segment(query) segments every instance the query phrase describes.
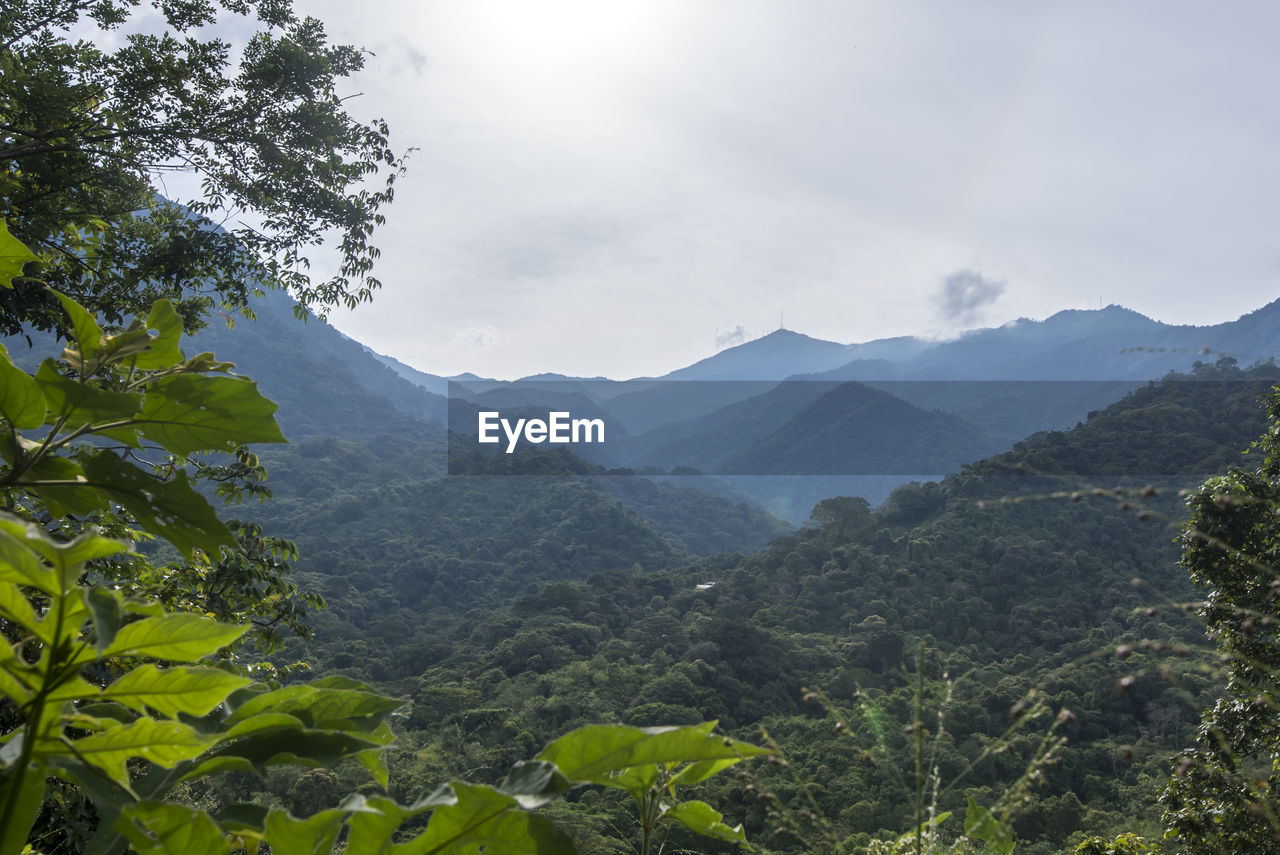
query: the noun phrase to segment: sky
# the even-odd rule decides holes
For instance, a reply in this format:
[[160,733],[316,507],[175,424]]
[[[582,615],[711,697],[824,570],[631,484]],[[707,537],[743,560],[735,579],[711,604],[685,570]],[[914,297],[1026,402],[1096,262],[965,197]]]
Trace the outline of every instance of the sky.
[[323,19],[332,40],[362,45],[372,53],[359,77],[344,83],[354,116],[387,118],[395,146],[416,149],[377,239],[382,287],[371,304],[329,318],[340,331],[425,372],[513,378],[539,372],[618,377],[660,375],[783,326],[815,337],[848,343],[898,335],[946,337],[965,329],[1116,303],[1168,323],[1205,324],[1232,320],[1280,296],[1279,50],[1280,5],[1268,2],[937,0],[416,0],[294,0],[297,10]]

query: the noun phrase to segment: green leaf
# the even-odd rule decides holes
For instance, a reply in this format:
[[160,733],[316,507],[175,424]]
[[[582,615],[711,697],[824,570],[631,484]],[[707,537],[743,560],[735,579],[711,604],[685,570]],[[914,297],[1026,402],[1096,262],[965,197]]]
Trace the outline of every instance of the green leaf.
[[[25,577],[26,582],[53,596],[58,596],[77,587],[79,577],[86,562],[127,550],[129,545],[103,536],[91,528],[69,542],[55,541],[39,526],[8,514],[0,513],[0,550],[7,541],[6,536],[17,542],[17,550],[0,551],[0,556],[14,561],[12,568]],[[22,558],[24,550],[42,558],[53,566],[53,571],[49,572],[36,563],[34,557]]]
[[[389,773],[385,751],[380,747],[359,752],[354,756],[358,763],[367,770],[384,791],[388,789],[389,781]],[[370,736],[382,746],[389,744],[394,738],[394,734],[384,720]]]
[[[18,625],[46,643],[52,641],[42,620],[37,617],[32,606],[16,584],[4,581],[0,586],[0,616]],[[7,644],[7,638],[0,643]]]
[[180,713],[196,716],[206,715],[232,692],[250,683],[250,679],[217,669],[204,667],[173,667],[161,669],[152,663],[135,668],[126,673],[103,692],[103,699],[117,702],[143,713],[148,708],[173,719]]
[[[388,799],[368,798],[367,805],[377,810],[353,813],[348,822],[350,832],[346,851],[347,855],[472,855],[480,851],[488,855],[572,855],[576,852],[570,838],[541,816],[521,810],[515,799],[489,787],[453,782],[406,809]],[[421,835],[404,843],[387,845],[387,839],[407,820],[428,810],[433,811],[427,828]]]
[[670,780],[670,786],[689,785],[700,782],[740,762],[737,757],[724,759],[700,761],[688,765],[680,769]]
[[142,802],[124,809],[113,827],[126,836],[136,852],[160,855],[178,855],[230,853],[230,847],[217,824],[203,811],[172,803]]
[[512,796],[524,807],[531,809],[545,804],[571,788],[572,784],[554,764],[540,761],[522,761],[517,763],[499,785],[499,791]]
[[235,377],[180,374],[164,377],[149,386],[138,427],[142,435],[179,456],[205,450],[233,451],[239,445],[261,442],[286,442],[273,415],[278,407],[259,392],[255,382]]
[[989,810],[975,803],[973,799],[969,797],[964,822],[965,836],[983,841],[989,849],[1002,855],[1008,855],[1013,851],[1015,842],[1012,828],[996,819]]
[[248,630],[249,626],[222,624],[202,616],[188,613],[176,613],[142,619],[122,627],[111,644],[103,652],[103,656],[143,656],[182,662],[195,660],[214,653],[241,637]]
[[31,429],[39,427],[44,424],[46,407],[44,397],[36,381],[13,363],[4,347],[0,344],[0,418],[9,422],[12,427],[19,429]]
[[12,289],[12,279],[22,275],[24,265],[30,262],[39,260],[38,256],[10,233],[6,221],[0,217],[0,287]]
[[[134,394],[104,390],[62,375],[53,360],[45,359],[36,371],[35,377],[46,403],[46,422],[51,423],[58,419],[65,419],[65,428],[74,429],[89,425],[106,424],[129,420],[137,413],[142,403],[141,396]],[[136,446],[136,439],[129,441],[127,432],[118,429],[112,432],[112,436]]]
[[36,667],[23,662],[16,657],[12,647],[6,643],[0,643],[0,694],[20,705],[24,705],[34,696],[41,681],[41,675]]
[[233,535],[219,519],[210,503],[192,488],[185,472],[179,470],[168,481],[161,481],[108,451],[100,451],[83,458],[82,466],[88,482],[135,517],[143,528],[166,539],[189,558],[195,548],[215,556],[221,546],[234,547],[236,543]]
[[[22,852],[29,832],[37,817],[44,797],[46,787],[44,771],[38,768],[23,767],[13,763],[6,768],[0,764],[0,805],[8,805],[16,789],[16,801],[8,822],[0,826],[0,852],[13,853]],[[15,739],[23,738],[21,733]]]
[[40,562],[40,554],[26,542],[26,529],[35,525],[7,514],[0,513],[0,580],[34,587],[47,594],[54,595],[60,593],[56,574]]
[[146,325],[147,329],[156,331],[149,348],[138,356],[134,364],[138,369],[153,370],[167,368],[183,361],[184,357],[179,345],[183,329],[181,318],[175,310],[169,300],[161,300],[153,304]]
[[121,361],[143,353],[150,347],[152,339],[140,321],[135,319],[130,328],[117,334],[103,336],[102,346],[92,359],[86,359],[77,351],[70,348],[63,349],[62,359],[81,375],[86,377],[94,373],[105,365]]
[[240,703],[228,718],[226,724],[232,725],[265,712],[284,713],[297,717],[311,727],[337,727],[370,731],[389,713],[405,705],[405,701],[384,696],[358,683],[353,683],[357,688],[332,688],[325,685],[325,681],[314,682],[265,692]]
[[249,803],[235,803],[222,808],[213,814],[214,818],[224,830],[252,831],[263,832],[269,811],[265,806]]
[[103,347],[103,331],[91,314],[72,298],[55,290],[52,292],[62,305],[71,320],[73,333],[80,357],[86,361],[92,360]]
[[619,773],[658,764],[692,763],[709,760],[738,760],[771,752],[767,749],[712,734],[715,721],[700,725],[675,728],[639,728],[623,725],[590,725],[571,732],[550,744],[535,758],[555,764],[567,778],[573,781],[597,783],[620,787]]
[[265,823],[266,841],[271,847],[273,855],[328,855],[332,852],[337,838],[341,831],[348,812],[342,809],[330,809],[313,815],[305,819],[298,819],[278,808],[270,810]]
[[723,815],[703,801],[694,800],[679,803],[667,811],[664,815],[673,819],[690,830],[707,837],[730,842],[746,843],[746,838],[741,825],[732,828],[723,822]]
[[220,739],[231,739],[269,730],[300,730],[306,727],[304,722],[296,716],[279,713],[266,712],[258,714],[252,717],[239,722],[227,730],[225,720],[219,723],[218,735]]
[[291,764],[313,767],[330,767],[365,750],[382,747],[376,743],[347,733],[302,728],[297,729],[261,731],[221,746],[197,767],[184,775],[182,780],[191,780],[211,774],[215,771],[243,771],[263,775],[269,766]]
[[[83,516],[108,507],[108,500],[103,494],[88,486],[81,466],[69,458],[53,455],[43,455],[33,463],[28,463],[19,483],[40,496],[45,502],[50,513],[55,516],[64,516],[71,514]],[[18,437],[18,445],[23,447],[28,455],[40,443],[30,443],[22,437]],[[0,436],[0,446],[9,445],[7,441],[13,437]],[[16,455],[6,455],[7,459],[16,459]]]
[[97,650],[100,655],[113,641],[123,621],[124,616],[123,599],[119,592],[96,585],[85,590],[84,601],[90,612],[94,630],[94,639]]
[[100,769],[122,786],[127,786],[130,778],[125,764],[132,758],[144,759],[166,768],[171,768],[177,763],[197,757],[209,747],[211,740],[199,734],[189,725],[173,721],[159,721],[144,717],[133,722],[90,735],[74,742],[75,750],[82,759]]

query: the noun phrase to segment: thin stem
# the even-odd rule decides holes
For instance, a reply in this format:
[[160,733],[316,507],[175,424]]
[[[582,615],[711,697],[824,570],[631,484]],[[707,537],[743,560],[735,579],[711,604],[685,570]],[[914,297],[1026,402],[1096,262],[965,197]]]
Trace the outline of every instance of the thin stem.
[[922,641],[918,649],[918,677],[915,701],[915,713],[913,725],[915,748],[916,783],[916,854],[921,855],[923,848],[924,802],[925,783],[923,757],[924,740],[923,727],[923,702],[925,687],[924,683],[925,645]]

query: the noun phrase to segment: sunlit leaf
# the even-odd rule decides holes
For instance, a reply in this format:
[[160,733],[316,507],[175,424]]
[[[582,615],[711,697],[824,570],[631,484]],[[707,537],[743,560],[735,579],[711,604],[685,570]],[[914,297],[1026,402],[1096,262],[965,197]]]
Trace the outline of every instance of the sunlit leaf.
[[103,691],[103,699],[116,701],[140,712],[145,712],[147,708],[172,718],[181,713],[197,716],[205,715],[225,699],[229,693],[249,683],[249,679],[221,670],[204,667],[173,667],[161,669],[152,663],[130,670]]
[[33,524],[0,512],[0,580],[32,586],[48,594],[56,594],[59,590],[56,575],[40,561],[39,554],[26,543],[26,529]]
[[5,348],[0,344],[0,419],[8,421],[11,426],[18,429],[31,429],[39,427],[44,423],[46,406],[44,397],[36,381],[12,362]]
[[313,815],[305,819],[298,819],[281,809],[272,809],[265,821],[266,840],[275,855],[329,855],[332,851],[337,838],[342,830],[348,811],[340,809],[330,809]]
[[169,300],[160,300],[153,305],[146,323],[146,329],[155,331],[155,335],[146,351],[138,355],[134,364],[139,369],[148,370],[163,369],[183,361],[184,356],[179,347],[182,331],[182,321]]
[[90,735],[75,741],[76,752],[81,758],[97,767],[119,783],[127,785],[129,777],[125,763],[132,758],[143,759],[169,769],[177,763],[197,757],[209,747],[211,740],[199,734],[188,725],[174,721],[160,721],[143,717],[131,723]]
[[378,743],[346,733],[309,729],[289,729],[257,732],[217,748],[197,767],[184,775],[183,781],[205,776],[213,771],[244,771],[263,775],[269,765],[301,765],[311,767],[331,767],[363,750],[380,747]]
[[122,627],[109,647],[103,652],[103,656],[144,656],[180,662],[189,662],[212,654],[241,637],[250,627],[243,625],[222,624],[202,616],[185,613],[176,613],[143,619]]
[[102,347],[103,331],[91,314],[72,298],[57,291],[52,291],[70,318],[74,337],[80,357],[85,360],[92,360]]
[[227,724],[232,725],[264,712],[285,713],[296,716],[311,726],[330,726],[348,722],[360,729],[372,729],[387,714],[403,706],[405,702],[382,695],[356,683],[361,688],[332,688],[319,681],[270,691],[242,702],[227,720]]
[[518,762],[499,785],[500,791],[517,799],[523,807],[532,809],[546,803],[571,788],[572,784],[553,764],[540,761]]
[[[572,855],[575,851],[571,840],[542,816],[522,810],[514,798],[489,787],[453,782],[409,807],[402,807],[387,799],[370,797],[366,803],[378,811],[354,813],[347,822],[351,830],[346,851],[347,855],[447,855],[473,855],[479,851],[490,855]],[[388,845],[386,841],[403,821],[430,810],[430,821],[422,834],[406,842]]]
[[12,289],[12,279],[22,275],[24,265],[30,262],[39,260],[37,256],[19,240],[11,234],[4,219],[0,219],[0,287]]
[[741,826],[731,827],[723,822],[723,815],[703,801],[694,800],[678,803],[663,815],[679,822],[690,830],[702,835],[729,842],[746,843],[746,838]]
[[115,829],[126,836],[136,852],[158,855],[190,855],[195,852],[204,855],[216,855],[230,852],[230,847],[216,823],[203,811],[172,803],[142,802],[124,809],[114,825]]
[[614,785],[619,772],[657,764],[690,763],[709,760],[735,760],[771,753],[766,749],[712,734],[713,721],[702,725],[666,729],[640,728],[623,725],[590,725],[571,732],[551,743],[536,759],[554,763],[569,780]]
[[250,443],[285,441],[274,416],[277,406],[259,392],[256,383],[236,377],[179,374],[162,378],[149,387],[138,425],[141,434],[179,456],[205,450],[233,451],[237,446]]

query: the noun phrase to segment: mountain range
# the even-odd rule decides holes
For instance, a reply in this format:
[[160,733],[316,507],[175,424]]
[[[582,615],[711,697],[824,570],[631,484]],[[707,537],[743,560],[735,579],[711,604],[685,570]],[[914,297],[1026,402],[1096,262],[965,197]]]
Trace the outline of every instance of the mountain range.
[[[653,473],[701,473],[708,476],[680,483],[737,501],[747,498],[800,524],[815,498],[856,489],[875,502],[907,478],[941,476],[1039,431],[1068,428],[1146,382],[1206,360],[1235,359],[1246,365],[1280,353],[1280,300],[1230,323],[1201,327],[1165,325],[1121,307],[1060,312],[1043,321],[1022,320],[941,342],[901,337],[844,346],[783,329],[659,377],[622,381],[540,373],[509,383],[466,375],[449,378],[426,374],[369,349],[315,318],[299,324],[288,296],[273,292],[258,302],[256,323],[213,324],[198,336],[199,347],[230,355],[281,407],[281,421],[290,436],[412,433],[420,439],[424,454],[443,470],[447,455],[446,426],[459,436],[473,435],[480,408],[522,418],[557,410],[606,421],[607,442],[598,447],[574,446],[574,453],[605,469]],[[855,483],[837,476],[865,476]]]

